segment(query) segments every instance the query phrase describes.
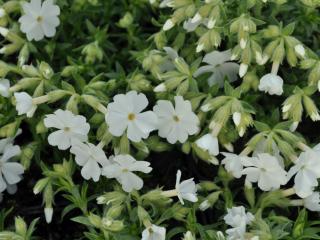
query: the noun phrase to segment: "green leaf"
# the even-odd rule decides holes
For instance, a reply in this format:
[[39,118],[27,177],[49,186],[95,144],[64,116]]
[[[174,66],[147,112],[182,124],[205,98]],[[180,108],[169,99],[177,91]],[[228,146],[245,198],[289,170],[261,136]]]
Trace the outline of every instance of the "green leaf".
[[270,131],[271,129],[268,125],[262,122],[256,121],[254,121],[254,127],[255,127],[257,131],[262,132],[266,131]]

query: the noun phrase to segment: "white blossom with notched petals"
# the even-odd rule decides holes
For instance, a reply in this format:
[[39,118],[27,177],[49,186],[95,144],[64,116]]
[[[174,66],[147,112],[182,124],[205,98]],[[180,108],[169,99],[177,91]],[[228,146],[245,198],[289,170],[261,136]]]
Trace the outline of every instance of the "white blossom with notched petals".
[[320,178],[320,150],[318,150],[318,145],[314,149],[310,149],[306,151],[301,153],[298,159],[293,167],[289,170],[288,175],[288,179],[295,175],[294,182],[294,188],[297,195],[302,198],[306,198],[312,194],[315,187],[319,185],[317,179]]
[[175,96],[175,108],[170,101],[164,100],[159,100],[153,110],[158,117],[158,122],[159,136],[167,139],[169,143],[173,144],[178,141],[184,143],[188,139],[188,135],[192,135],[196,134],[199,130],[199,124],[200,122],[197,116],[192,110],[191,104],[189,100],[184,100],[182,96]]
[[151,111],[141,112],[146,108],[148,104],[148,100],[144,94],[140,93],[139,94],[135,91],[131,91],[125,94],[119,94],[114,97],[114,102],[108,104],[106,117],[105,118],[107,123],[109,127],[109,132],[113,135],[118,137],[123,135],[127,130],[127,138],[134,142],[138,142],[142,139],[148,138],[150,132],[157,128],[157,116]]
[[56,32],[56,28],[60,23],[59,19],[58,17],[60,13],[60,9],[58,5],[53,4],[53,0],[46,0],[43,2],[40,0],[31,0],[31,3],[26,2],[22,4],[23,12],[24,10],[24,15],[20,17],[19,21],[21,25],[20,28],[23,33],[26,33],[27,38],[29,41],[33,40],[38,41],[44,38],[44,36],[49,37],[53,37]]
[[49,144],[53,146],[57,146],[61,150],[65,150],[69,148],[73,143],[78,141],[83,142],[87,141],[87,135],[90,129],[90,125],[86,122],[86,118],[81,115],[74,115],[71,111],[58,109],[52,114],[46,115],[44,121],[44,125],[48,128],[54,128],[59,129],[48,136],[48,140]]
[[163,227],[161,227],[153,224],[148,227],[142,232],[142,239],[140,240],[165,240],[166,233],[166,229]]
[[129,192],[136,190],[140,190],[143,186],[143,181],[140,177],[132,172],[139,172],[148,173],[152,171],[152,167],[149,167],[150,163],[145,161],[138,161],[131,156],[126,154],[127,155],[118,155],[113,158],[112,162],[104,167],[102,171],[102,175],[106,176],[108,178],[114,178],[121,184],[124,191]]
[[265,75],[260,79],[260,83],[258,87],[260,91],[262,91],[267,93],[271,95],[282,95],[283,91],[283,79],[279,76],[275,74],[271,73]]
[[78,142],[73,144],[70,150],[70,152],[74,154],[75,156],[75,160],[78,165],[82,166],[81,173],[84,179],[88,180],[92,178],[96,183],[99,179],[101,174],[101,168],[109,163],[107,158],[104,152],[100,146],[96,146],[90,143],[86,143]]
[[16,100],[16,109],[18,113],[18,115],[21,115],[26,114],[27,117],[30,118],[33,116],[37,108],[37,105],[33,103],[33,99],[28,93],[24,92],[17,92],[13,94]]
[[237,75],[239,71],[239,64],[233,62],[229,62],[231,61],[231,50],[227,50],[222,52],[216,51],[214,51],[205,55],[203,62],[208,64],[208,65],[200,67],[194,74],[195,78],[196,77],[205,73],[211,72],[213,74],[208,78],[208,82],[209,86],[215,85],[216,83],[219,87],[223,87],[225,78],[226,78],[230,81],[228,82],[233,82],[237,80]]
[[179,199],[182,205],[183,203],[184,205],[184,200],[187,200],[191,202],[196,202],[198,201],[197,194],[197,190],[196,185],[193,179],[193,178],[188,179],[181,182],[180,183],[181,177],[181,172],[179,169],[177,172],[176,179],[175,190]]
[[17,183],[22,179],[21,175],[24,173],[24,169],[22,165],[19,163],[10,161],[13,157],[18,156],[21,152],[20,147],[15,145],[13,145],[10,143],[5,146],[1,152],[0,163],[0,192],[3,192],[9,185],[13,185]]
[[281,187],[279,186],[287,183],[287,173],[279,163],[279,160],[275,157],[269,154],[265,153],[260,153],[255,157],[247,157],[241,159],[243,166],[245,167],[242,172],[246,176],[246,180],[250,182],[257,182],[260,189],[264,191],[268,191],[278,189]]

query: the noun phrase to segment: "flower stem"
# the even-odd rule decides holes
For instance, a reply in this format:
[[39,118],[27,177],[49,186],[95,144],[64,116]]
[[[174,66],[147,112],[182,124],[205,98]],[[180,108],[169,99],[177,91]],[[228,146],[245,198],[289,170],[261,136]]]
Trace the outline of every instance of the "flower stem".
[[295,200],[291,200],[290,203],[291,206],[303,206],[304,204],[303,200],[301,199],[297,199]]
[[271,73],[277,75],[279,68],[280,65],[279,62],[273,62]]
[[293,195],[296,193],[294,189],[295,188],[288,188],[290,189],[286,189],[282,191],[283,196],[286,197]]
[[49,97],[48,95],[44,95],[33,99],[32,102],[34,105],[38,105],[49,101]]

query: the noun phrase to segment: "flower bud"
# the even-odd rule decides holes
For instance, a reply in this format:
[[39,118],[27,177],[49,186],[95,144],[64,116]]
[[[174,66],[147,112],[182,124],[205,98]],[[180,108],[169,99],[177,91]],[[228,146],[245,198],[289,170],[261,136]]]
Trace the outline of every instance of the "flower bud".
[[47,223],[51,223],[53,215],[53,208],[49,206],[50,207],[45,207],[44,211],[45,215],[45,218]]
[[49,79],[53,76],[54,73],[52,69],[49,65],[49,64],[45,62],[41,62],[39,66],[39,70],[41,74],[44,78]]
[[16,217],[15,220],[15,227],[16,233],[20,235],[21,236],[26,236],[27,234],[27,226],[24,220],[20,217]]
[[312,120],[313,121],[319,121],[320,119],[320,117],[318,109],[314,102],[311,98],[307,96],[303,96],[303,102],[306,109],[306,111]]
[[134,19],[133,18],[132,14],[130,12],[126,12],[126,13],[119,21],[119,23],[118,23],[121,28],[127,28],[131,26],[133,22]]

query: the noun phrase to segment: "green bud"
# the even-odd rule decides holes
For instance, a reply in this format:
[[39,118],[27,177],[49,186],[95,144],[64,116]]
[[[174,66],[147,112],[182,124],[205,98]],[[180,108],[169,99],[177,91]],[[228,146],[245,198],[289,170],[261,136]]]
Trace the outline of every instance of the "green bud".
[[47,132],[47,128],[45,127],[43,119],[37,123],[36,128],[36,133],[38,134],[45,133]]
[[20,235],[21,236],[26,236],[27,234],[27,226],[24,220],[20,217],[16,217],[15,220],[15,227],[16,233]]
[[18,60],[18,65],[21,66],[22,66],[28,61],[30,53],[29,50],[28,44],[24,44],[24,46],[22,48],[19,53]]
[[188,215],[189,209],[178,203],[174,204],[171,208],[171,210],[173,214],[173,218],[179,221],[181,221],[185,220],[187,213]]
[[130,12],[126,12],[124,16],[120,19],[118,23],[120,27],[125,28],[127,28],[131,26],[132,24],[134,19],[133,18],[132,14]]
[[103,218],[102,221],[102,228],[108,231],[117,232],[121,231],[124,227],[123,221],[115,220],[107,218]]
[[108,204],[116,205],[120,205],[124,203],[127,197],[127,196],[124,192],[116,191],[112,191],[114,192],[109,192],[105,193],[97,198],[97,203],[99,204],[103,204],[110,205]]
[[90,212],[88,216],[88,219],[89,221],[94,227],[99,228],[102,226],[102,220],[99,216],[94,214]]
[[88,64],[92,64],[97,61],[101,62],[103,58],[103,51],[100,47],[97,41],[95,41],[85,46],[82,51],[82,55],[85,55],[85,62]]
[[273,41],[268,44],[265,49],[264,52],[265,55],[270,57],[271,56],[273,55],[275,49],[279,44],[280,40],[278,39],[277,39]]
[[244,192],[246,199],[248,202],[250,206],[250,207],[254,207],[255,203],[255,193],[254,188],[251,187],[253,186],[249,186],[245,185],[244,190]]
[[294,49],[290,47],[289,48],[288,47],[286,51],[287,59],[287,60],[290,65],[291,66],[293,67],[297,65],[298,60]]
[[20,125],[21,120],[17,119],[19,120],[16,120],[15,122],[7,124],[4,126],[0,128],[0,136],[1,138],[14,137]]
[[11,55],[15,53],[21,48],[21,44],[13,43],[9,44],[8,44],[1,48],[0,50],[0,54],[9,55]]
[[119,217],[124,209],[124,205],[115,205],[111,206],[108,210],[106,215],[107,217],[108,218],[114,219],[118,217]]
[[47,185],[50,180],[50,178],[46,177],[48,178],[45,178],[38,180],[33,189],[33,193],[36,195],[41,192],[43,191],[43,190]]
[[275,25],[269,25],[267,29],[263,31],[265,32],[263,32],[265,38],[274,38],[280,36],[281,32],[279,27]]
[[164,48],[167,44],[167,39],[166,35],[164,31],[161,31],[159,32],[154,35],[154,41],[156,45],[157,49],[163,49],[163,46]]
[[68,110],[74,113],[74,114],[78,114],[78,105],[81,98],[80,97],[78,94],[73,94],[69,99],[66,105],[66,110]]
[[47,95],[49,99],[50,104],[51,103],[55,102],[59,100],[67,95],[68,95],[71,93],[65,90],[55,90],[50,92]]
[[130,152],[130,143],[126,135],[124,134],[120,139],[119,148],[121,149],[119,149],[121,154],[129,154]]
[[2,61],[0,61],[0,77],[3,77],[1,78],[5,77],[10,70],[10,69],[9,65]]
[[176,91],[176,95],[181,96],[185,95],[188,92],[189,88],[189,80],[186,80],[184,81],[178,86]]
[[271,59],[274,62],[281,63],[283,61],[285,54],[285,50],[284,45],[282,40],[279,45],[275,48]]
[[139,206],[138,205],[137,211],[138,217],[140,221],[141,222],[150,221],[151,218],[150,217],[148,213],[143,207]]
[[183,58],[179,57],[174,59],[174,64],[178,71],[184,74],[189,76],[190,74],[190,70],[188,65]]
[[209,191],[207,192],[211,191],[218,190],[221,188],[217,186],[214,182],[210,181],[201,181],[198,185],[198,190],[201,191]]
[[73,73],[78,71],[78,67],[76,66],[67,66],[65,67],[64,67],[61,73],[61,76],[65,77],[69,77],[72,76]]
[[24,65],[20,68],[22,68],[22,71],[30,77],[40,77],[40,73],[41,74],[37,68],[32,65]]
[[6,12],[9,13],[13,12],[18,11],[20,10],[21,2],[19,1],[13,0],[12,0],[5,2],[2,6],[3,10],[4,8]]
[[30,165],[31,165],[31,161],[34,156],[35,153],[38,147],[38,143],[36,142],[32,142],[22,148],[22,149],[20,157],[21,164],[23,165],[25,169],[29,169]]
[[172,147],[171,145],[165,142],[162,142],[158,136],[150,136],[147,140],[146,138],[146,142],[148,146],[149,150],[156,152],[162,152],[170,150]]
[[53,76],[54,73],[52,69],[49,65],[49,64],[45,62],[41,62],[39,66],[39,70],[41,74],[44,78],[49,79]]
[[320,119],[320,117],[318,109],[314,102],[311,98],[307,96],[303,96],[303,103],[307,113],[313,121],[319,121]]
[[191,149],[191,143],[188,141],[186,142],[182,145],[182,152],[186,154],[189,154]]

